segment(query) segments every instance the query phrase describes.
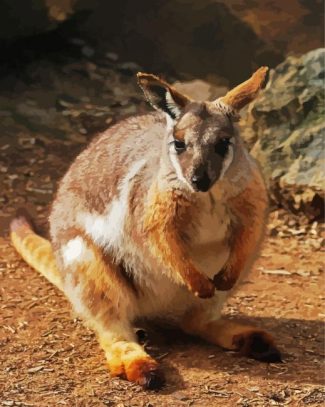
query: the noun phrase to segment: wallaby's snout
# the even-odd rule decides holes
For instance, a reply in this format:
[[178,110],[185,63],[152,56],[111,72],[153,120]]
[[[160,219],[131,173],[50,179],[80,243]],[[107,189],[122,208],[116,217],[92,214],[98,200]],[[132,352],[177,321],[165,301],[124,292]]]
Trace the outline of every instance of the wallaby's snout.
[[192,176],[191,181],[192,184],[195,190],[199,191],[204,192],[208,191],[211,185],[211,180],[209,177],[208,173],[204,170],[202,171],[203,170],[199,171],[198,171]]

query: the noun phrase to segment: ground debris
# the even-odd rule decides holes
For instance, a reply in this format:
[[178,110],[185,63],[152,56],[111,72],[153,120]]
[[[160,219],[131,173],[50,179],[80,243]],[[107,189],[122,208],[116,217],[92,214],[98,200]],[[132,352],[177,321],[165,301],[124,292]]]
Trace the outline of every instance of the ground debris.
[[322,389],[317,388],[317,389],[312,390],[310,393],[302,398],[302,402],[307,405],[310,404],[324,405],[325,403],[325,392],[324,388]]

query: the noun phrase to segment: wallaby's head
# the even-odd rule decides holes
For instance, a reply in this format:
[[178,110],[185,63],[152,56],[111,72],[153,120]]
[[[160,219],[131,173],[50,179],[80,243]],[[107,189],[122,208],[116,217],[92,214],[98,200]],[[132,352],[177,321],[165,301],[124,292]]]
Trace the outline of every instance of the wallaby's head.
[[138,81],[147,99],[155,109],[165,112],[167,116],[168,129],[165,142],[169,144],[168,151],[171,162],[175,169],[177,176],[195,191],[208,191],[217,180],[222,178],[235,159],[236,148],[239,142],[237,133],[234,128],[234,122],[238,120],[238,111],[255,98],[259,90],[265,85],[268,68],[262,67],[254,73],[250,79],[231,90],[225,96],[214,101],[197,102],[182,94],[166,82],[151,74],[138,73]]

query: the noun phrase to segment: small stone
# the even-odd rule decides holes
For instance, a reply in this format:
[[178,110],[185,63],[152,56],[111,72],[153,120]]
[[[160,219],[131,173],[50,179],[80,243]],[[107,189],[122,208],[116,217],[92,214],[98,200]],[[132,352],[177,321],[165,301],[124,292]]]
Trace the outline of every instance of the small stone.
[[181,401],[188,400],[188,397],[185,395],[183,394],[185,393],[177,392],[173,394],[173,397]]
[[85,135],[88,133],[86,129],[84,128],[79,128],[79,133]]
[[82,47],[81,51],[83,55],[89,58],[93,56],[94,56],[95,52],[94,49],[86,45]]
[[72,38],[68,41],[71,43],[75,45],[82,46],[86,44],[85,41],[79,38]]
[[105,54],[107,58],[115,62],[116,61],[119,59],[118,55],[116,53],[112,52],[108,52]]
[[252,392],[258,392],[260,390],[259,387],[249,387],[248,390]]

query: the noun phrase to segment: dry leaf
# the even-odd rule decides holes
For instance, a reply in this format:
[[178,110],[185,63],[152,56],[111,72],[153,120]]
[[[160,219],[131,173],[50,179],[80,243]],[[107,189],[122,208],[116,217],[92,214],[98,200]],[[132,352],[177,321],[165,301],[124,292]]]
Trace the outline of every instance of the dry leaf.
[[42,370],[44,367],[45,366],[38,366],[28,369],[28,373],[35,373]]
[[262,273],[266,274],[275,275],[291,275],[291,273],[289,271],[281,269],[267,270],[269,269],[264,269],[263,268]]

